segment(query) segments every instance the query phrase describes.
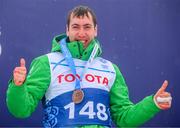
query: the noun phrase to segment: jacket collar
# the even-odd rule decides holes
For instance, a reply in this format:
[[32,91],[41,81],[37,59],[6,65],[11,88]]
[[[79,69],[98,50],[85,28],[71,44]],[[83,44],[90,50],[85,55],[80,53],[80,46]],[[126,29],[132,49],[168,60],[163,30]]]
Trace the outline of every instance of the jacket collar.
[[[68,48],[73,58],[75,58],[83,60],[88,60],[94,47],[95,43],[97,43],[99,48],[98,47],[98,52],[97,52],[95,57],[100,56],[102,52],[102,51],[100,47],[99,43],[97,39],[93,39],[90,43],[86,49],[84,49],[82,42],[76,41],[70,42],[66,41],[68,42],[67,45]],[[52,42],[52,47],[51,51],[54,52],[61,52],[60,43],[59,43],[61,39],[68,37],[64,34],[60,34],[62,35],[59,35],[55,37],[54,38]]]

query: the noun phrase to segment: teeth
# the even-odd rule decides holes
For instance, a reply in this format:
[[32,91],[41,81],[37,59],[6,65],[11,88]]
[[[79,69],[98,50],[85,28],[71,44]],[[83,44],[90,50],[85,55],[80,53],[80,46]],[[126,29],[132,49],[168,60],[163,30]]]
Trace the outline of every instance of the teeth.
[[83,40],[80,41],[83,43],[85,43],[85,41]]
[[86,40],[76,40],[82,42],[84,45],[86,42]]

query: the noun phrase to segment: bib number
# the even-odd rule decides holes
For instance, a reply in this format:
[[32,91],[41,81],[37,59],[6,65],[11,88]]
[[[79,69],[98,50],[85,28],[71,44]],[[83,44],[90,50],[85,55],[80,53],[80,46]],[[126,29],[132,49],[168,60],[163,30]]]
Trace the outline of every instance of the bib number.
[[[106,112],[106,107],[105,105],[101,103],[97,103],[96,106],[97,112],[94,112],[94,103],[93,101],[89,101],[80,109],[79,114],[80,115],[88,116],[89,119],[94,119],[94,118],[97,114],[98,119],[103,120],[101,121],[106,121],[108,118],[108,116]],[[64,106],[65,111],[66,110],[69,110],[69,119],[74,119],[75,117],[75,106],[74,102],[72,102]]]

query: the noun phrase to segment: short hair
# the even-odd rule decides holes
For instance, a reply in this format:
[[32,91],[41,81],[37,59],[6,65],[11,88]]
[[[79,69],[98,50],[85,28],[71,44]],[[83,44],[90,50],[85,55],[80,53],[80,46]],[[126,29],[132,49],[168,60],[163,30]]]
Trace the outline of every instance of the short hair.
[[78,17],[78,18],[82,16],[82,17],[86,16],[89,17],[88,12],[91,14],[94,26],[95,28],[97,24],[97,21],[95,13],[94,14],[93,10],[86,6],[79,5],[79,6],[74,7],[73,9],[69,11],[67,18],[67,25],[69,29],[70,19],[72,14],[73,17]]

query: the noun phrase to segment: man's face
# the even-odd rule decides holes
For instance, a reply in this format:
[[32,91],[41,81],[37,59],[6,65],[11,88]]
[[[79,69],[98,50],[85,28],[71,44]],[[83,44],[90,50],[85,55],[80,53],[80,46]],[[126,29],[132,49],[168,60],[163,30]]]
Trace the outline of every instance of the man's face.
[[88,15],[89,17],[86,16],[86,15],[79,17],[73,17],[72,14],[70,18],[69,29],[67,25],[66,27],[66,33],[69,38],[70,41],[80,41],[84,44],[83,45],[85,49],[89,44],[92,39],[97,36],[97,26],[98,25],[94,26],[92,17],[89,12]]

